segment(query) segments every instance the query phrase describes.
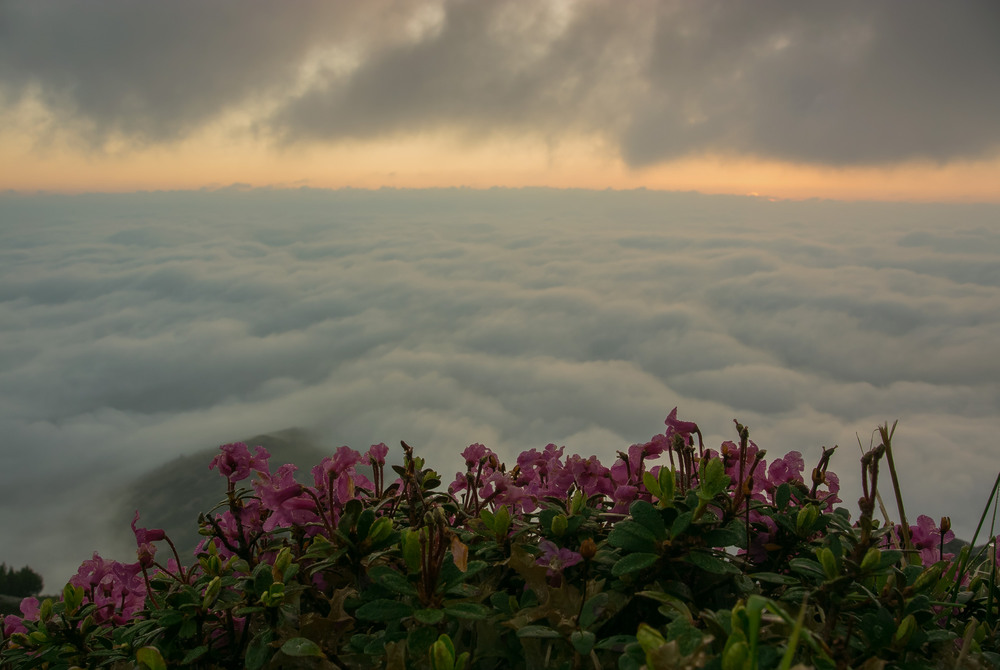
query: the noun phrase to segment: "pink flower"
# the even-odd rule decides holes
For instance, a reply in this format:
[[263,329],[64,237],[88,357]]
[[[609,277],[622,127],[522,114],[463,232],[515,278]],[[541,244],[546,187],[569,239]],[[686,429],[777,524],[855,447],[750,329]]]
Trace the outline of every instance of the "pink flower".
[[473,468],[479,464],[490,452],[483,444],[475,443],[468,446],[461,454],[465,460],[466,464],[468,468]]
[[274,474],[264,477],[261,481],[255,482],[254,486],[261,503],[270,514],[263,525],[263,530],[270,531],[278,527],[287,527],[307,524],[320,521],[314,500],[306,494],[303,485],[295,481],[294,473],[297,468],[291,464],[284,464]]
[[232,443],[219,446],[222,453],[216,456],[209,465],[209,470],[218,467],[220,473],[228,479],[231,484],[247,478],[252,470],[263,472],[269,472],[268,460],[270,456],[269,452],[261,446],[257,446],[252,457],[245,443]]
[[136,553],[139,558],[139,563],[142,567],[147,568],[153,565],[153,558],[156,554],[156,546],[152,542],[158,542],[168,536],[163,530],[156,528],[149,530],[145,528],[136,528],[135,525],[139,518],[139,510],[135,510],[135,516],[132,520],[132,531],[135,535],[135,542],[137,546]]
[[320,482],[326,482],[331,473],[337,476],[353,469],[356,464],[361,461],[362,457],[358,452],[346,446],[342,446],[336,450],[334,456],[324,458],[319,465],[313,468],[312,471],[317,486],[320,486]]
[[33,597],[23,598],[20,604],[22,616],[12,615],[5,616],[0,627],[0,640],[10,637],[13,633],[27,633],[27,629],[24,625],[24,621],[37,621],[40,607],[38,599]]
[[365,463],[371,465],[384,465],[389,449],[384,443],[380,443],[371,446],[365,457]]
[[114,561],[106,561],[95,552],[92,559],[82,563],[78,571],[69,581],[72,585],[83,588],[85,592],[85,602],[92,602],[97,606],[93,614],[95,622],[100,623],[111,622],[118,625],[124,624],[145,607],[146,588],[139,563],[125,564]]
[[687,445],[693,442],[692,434],[698,431],[697,424],[693,422],[681,421],[677,419],[677,407],[674,407],[664,421],[668,428],[666,435],[667,438],[672,438],[673,435],[678,434],[683,436]]
[[930,565],[940,560],[949,560],[955,556],[952,554],[942,554],[941,549],[942,543],[946,544],[954,539],[954,534],[950,529],[942,536],[940,530],[931,517],[924,515],[919,515],[916,526],[910,526],[910,537],[915,548],[920,550],[923,565]]
[[542,553],[535,562],[547,568],[547,576],[554,577],[560,574],[562,570],[582,562],[583,558],[579,553],[566,548],[560,548],[552,542],[548,540],[543,540],[538,543]]

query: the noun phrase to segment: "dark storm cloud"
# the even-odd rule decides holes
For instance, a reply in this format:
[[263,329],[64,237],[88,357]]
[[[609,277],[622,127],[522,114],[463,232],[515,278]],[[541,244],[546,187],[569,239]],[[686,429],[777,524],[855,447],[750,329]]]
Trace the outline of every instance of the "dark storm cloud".
[[900,418],[897,459],[909,508],[935,516],[951,514],[960,534],[971,534],[965,512],[982,504],[997,466],[994,451],[1000,396],[996,343],[1000,335],[1000,290],[992,275],[962,276],[963,265],[996,263],[998,206],[770,202],[749,198],[642,192],[440,190],[436,191],[270,191],[71,196],[0,196],[0,429],[4,439],[0,486],[0,536],[21,538],[4,549],[7,564],[32,564],[56,584],[93,550],[129,552],[129,517],[115,518],[113,500],[127,483],[180,454],[293,426],[314,430],[328,447],[407,440],[447,476],[453,475],[459,450],[480,441],[511,461],[520,451],[556,442],[571,452],[613,460],[616,451],[659,432],[671,407],[700,424],[709,447],[734,437],[732,418],[749,425],[754,439],[773,456],[798,448],[812,464],[822,445],[842,445],[834,464],[851,502],[858,494],[857,439],[867,445],[876,424]]
[[153,143],[181,138],[233,110],[249,105],[252,129],[281,142],[338,141],[437,130],[454,131],[470,143],[499,134],[529,136],[552,143],[580,131],[602,137],[634,166],[708,152],[840,165],[885,164],[917,158],[940,161],[991,156],[1000,145],[1000,8],[993,0],[882,2],[723,2],[482,2],[462,1],[326,3],[212,2],[135,3],[119,0],[73,3],[62,0],[11,0],[0,9],[0,99],[12,106],[26,96],[38,96],[64,125],[69,124],[96,144],[117,133]]

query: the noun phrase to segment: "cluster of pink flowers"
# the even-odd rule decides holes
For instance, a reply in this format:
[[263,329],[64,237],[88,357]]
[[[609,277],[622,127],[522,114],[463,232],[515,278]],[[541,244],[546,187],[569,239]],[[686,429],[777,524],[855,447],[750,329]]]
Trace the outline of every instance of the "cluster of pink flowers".
[[[955,539],[954,533],[948,527],[943,533],[941,527],[937,525],[931,517],[924,515],[918,515],[917,524],[909,526],[909,534],[912,545],[920,554],[922,564],[928,566],[942,560],[951,561],[955,554],[943,552],[943,546]],[[887,535],[883,541],[884,547],[902,547],[903,541],[900,526],[893,529],[892,537]],[[950,523],[946,518],[941,521]]]
[[38,599],[33,597],[23,598],[20,604],[21,616],[13,615],[6,615],[0,625],[0,638],[6,638],[16,633],[26,633],[27,630],[24,625],[24,621],[29,620],[34,620],[38,619],[40,606]]
[[68,583],[84,590],[84,603],[94,603],[97,607],[93,615],[96,623],[109,622],[120,625],[131,619],[133,615],[144,608],[146,599],[147,589],[140,562],[129,564],[104,559],[95,551],[92,559],[84,562]]
[[212,522],[218,534],[211,539],[222,558],[235,554],[235,548],[257,536],[276,529],[294,527],[303,528],[307,536],[314,535],[324,528],[332,528],[338,521],[343,507],[350,499],[362,497],[363,492],[375,492],[377,486],[355,469],[362,462],[373,465],[379,480],[388,449],[384,444],[373,445],[365,456],[344,445],[311,470],[314,486],[303,485],[295,479],[296,465],[284,464],[272,473],[269,467],[270,454],[263,447],[257,446],[253,455],[245,443],[234,443],[221,446],[222,453],[213,460],[210,468],[217,468],[227,479],[231,487],[255,473],[257,477],[252,483],[257,498],[235,500],[235,506],[215,516]]
[[[520,513],[531,513],[539,507],[540,501],[550,497],[565,499],[576,489],[588,496],[602,495],[612,502],[612,512],[624,514],[635,500],[651,500],[652,496],[642,481],[648,462],[660,459],[667,453],[673,468],[688,468],[688,482],[697,483],[698,465],[703,458],[721,457],[734,489],[741,475],[747,480],[750,500],[773,504],[775,491],[782,483],[796,483],[805,486],[803,473],[805,466],[801,453],[794,451],[767,464],[763,459],[752,468],[760,451],[756,444],[749,441],[741,463],[740,447],[730,441],[724,443],[720,452],[708,450],[685,466],[685,461],[678,455],[675,464],[674,445],[678,442],[693,450],[694,435],[699,433],[696,423],[677,420],[675,407],[665,420],[667,430],[644,443],[631,445],[609,469],[595,455],[586,459],[576,454],[563,459],[564,448],[549,443],[542,451],[530,449],[517,457],[517,467],[507,471],[493,452],[481,444],[472,444],[462,452],[466,467],[466,472],[458,472],[448,490],[455,495],[462,495],[466,508],[479,509],[486,504],[494,508],[503,505]],[[829,511],[838,502],[839,480],[833,472],[823,472],[823,483],[817,492]],[[660,463],[647,469],[655,478],[666,464]]]

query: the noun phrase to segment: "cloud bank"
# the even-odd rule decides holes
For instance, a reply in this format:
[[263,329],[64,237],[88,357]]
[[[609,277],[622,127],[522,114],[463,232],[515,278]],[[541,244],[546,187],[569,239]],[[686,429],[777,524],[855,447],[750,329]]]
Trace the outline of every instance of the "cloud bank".
[[303,189],[64,196],[0,194],[0,426],[4,467],[0,469],[0,530],[7,564],[31,564],[56,588],[92,550],[130,556],[129,518],[117,518],[122,490],[143,474],[183,453],[289,427],[309,428],[329,447],[408,441],[449,477],[458,466],[457,453],[471,442],[483,442],[506,457],[553,442],[610,462],[618,450],[661,431],[670,408],[699,423],[710,445],[734,438],[733,418],[749,426],[752,438],[773,456],[795,449],[814,462],[823,446],[841,445],[832,467],[843,479],[848,504],[860,496],[857,457],[877,424],[900,419],[896,452],[909,512],[952,516],[956,532],[969,537],[998,467],[994,447],[1000,404],[1000,296],[998,206],[795,202],[677,193],[528,190],[322,191]]
[[334,143],[430,132],[450,132],[470,143],[496,136],[533,137],[553,144],[578,135],[596,137],[627,164],[636,167],[706,153],[839,166],[887,165],[916,159],[943,162],[995,156],[1000,146],[999,6],[990,0],[949,3],[915,0],[904,3],[763,1],[736,3],[721,0],[612,3],[598,0],[476,2],[469,0],[330,2],[307,0],[288,5],[256,0],[176,0],[168,4],[107,0],[73,3],[62,0],[7,0],[0,9],[0,104],[10,111],[35,105],[31,131],[41,139],[67,129],[93,149],[123,139],[135,145],[171,143],[223,122],[281,146],[318,142]]

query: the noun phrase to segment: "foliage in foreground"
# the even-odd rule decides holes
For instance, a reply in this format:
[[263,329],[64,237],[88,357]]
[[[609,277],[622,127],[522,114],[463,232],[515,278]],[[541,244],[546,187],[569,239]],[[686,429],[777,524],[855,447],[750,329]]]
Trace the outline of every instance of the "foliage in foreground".
[[[834,449],[826,449],[809,475],[798,452],[769,461],[738,422],[738,441],[705,450],[696,424],[678,420],[673,410],[664,433],[626,450],[611,468],[551,446],[522,453],[509,469],[481,444],[463,451],[465,468],[448,488],[404,442],[404,465],[391,467],[399,478],[386,485],[386,445],[374,445],[364,456],[344,446],[312,470],[313,485],[298,483],[290,464],[271,472],[266,449],[227,444],[211,463],[228,481],[222,508],[199,518],[204,539],[194,563],[185,565],[175,550],[167,561],[157,560],[158,543],[172,544],[162,531],[134,526],[138,561],[129,565],[95,556],[83,564],[58,601],[24,599],[21,617],[10,616],[3,622],[0,668],[78,667],[361,668],[460,670],[467,668],[722,668],[974,668],[999,666],[995,555],[945,554],[949,522],[920,517],[914,526],[907,525],[892,465],[891,429],[880,427],[881,443],[863,455],[863,489],[857,521],[838,504],[838,478],[828,468]],[[883,466],[888,466],[902,524],[877,521],[875,515]],[[357,469],[370,464],[372,480]],[[253,475],[252,489],[240,486]]]

